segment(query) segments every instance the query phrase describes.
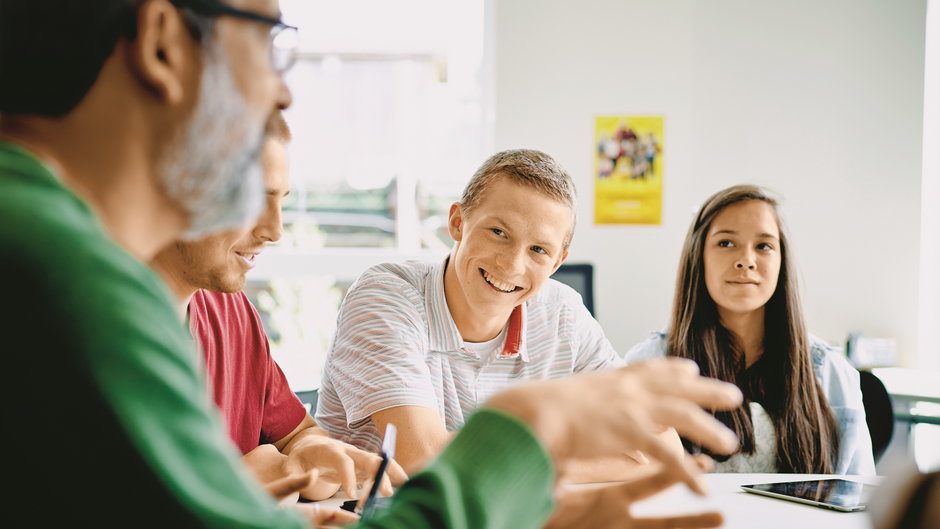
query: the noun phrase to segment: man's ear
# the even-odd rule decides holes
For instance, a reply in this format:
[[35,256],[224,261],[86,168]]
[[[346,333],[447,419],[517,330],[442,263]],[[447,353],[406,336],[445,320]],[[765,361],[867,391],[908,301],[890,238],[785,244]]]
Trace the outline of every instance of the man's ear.
[[552,271],[553,275],[561,265],[565,262],[569,255],[569,252],[566,248],[560,258],[556,263]]
[[144,2],[137,11],[137,32],[135,40],[127,43],[129,64],[132,71],[148,89],[168,104],[176,105],[183,101],[186,89],[187,81],[197,70],[196,64],[198,60],[195,51],[198,46],[191,35],[178,9],[165,0],[150,0]]
[[455,202],[450,206],[448,222],[448,230],[452,239],[457,242],[461,241],[462,237],[463,215],[461,209],[461,204]]

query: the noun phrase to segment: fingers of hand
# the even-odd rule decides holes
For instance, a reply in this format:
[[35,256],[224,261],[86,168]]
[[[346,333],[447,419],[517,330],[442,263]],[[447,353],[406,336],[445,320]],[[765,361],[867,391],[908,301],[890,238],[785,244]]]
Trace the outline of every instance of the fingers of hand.
[[713,527],[721,524],[723,520],[719,513],[707,513],[658,518],[634,518],[630,513],[632,504],[658,493],[675,484],[677,480],[670,474],[660,472],[631,482],[588,489],[572,490],[563,490],[556,499],[556,508],[545,529],[574,529],[584,527],[586,520],[591,520],[590,527],[600,529],[625,527],[645,529],[670,528],[690,528]]
[[710,414],[688,401],[681,398],[664,397],[650,403],[651,408],[650,413],[658,423],[672,426],[683,436],[717,453],[729,454],[737,450],[739,442],[733,432]]
[[335,469],[339,476],[339,480],[342,485],[344,493],[350,498],[354,498],[356,494],[357,484],[356,467],[352,459],[344,454],[337,460]]
[[648,457],[641,451],[637,450],[627,450],[625,453],[626,456],[631,459],[640,464],[648,464],[650,461]]
[[368,479],[363,483],[363,487],[360,489],[358,499],[356,510],[360,510],[364,505],[368,497],[372,487],[374,480]]
[[[699,494],[706,494],[707,487],[694,461],[675,451],[662,439],[649,433],[636,435],[639,448],[661,463],[662,471],[653,475],[666,474],[672,482],[683,481],[690,489]],[[647,478],[631,483],[644,483]]]
[[740,390],[736,385],[711,378],[699,376],[696,368],[695,373],[689,373],[684,364],[680,364],[671,369],[659,369],[644,375],[643,382],[648,389],[655,394],[664,394],[687,399],[705,408],[717,410],[731,409],[740,405],[743,397]]
[[309,485],[317,478],[317,471],[310,471],[291,475],[274,481],[269,483],[264,486],[267,492],[273,497],[278,500],[282,499],[292,494],[297,493]]
[[401,486],[408,479],[408,475],[398,463],[393,459],[388,462],[386,472],[394,486]]
[[675,484],[680,481],[681,476],[662,467],[658,472],[612,487],[610,492],[616,494],[616,500],[623,503],[633,503],[658,493]]
[[696,454],[689,456],[693,461],[697,467],[704,473],[711,472],[714,468],[714,460],[710,457],[704,454]]
[[379,491],[379,494],[383,496],[390,496],[395,492],[392,486],[389,478],[387,474],[384,474],[381,479]]

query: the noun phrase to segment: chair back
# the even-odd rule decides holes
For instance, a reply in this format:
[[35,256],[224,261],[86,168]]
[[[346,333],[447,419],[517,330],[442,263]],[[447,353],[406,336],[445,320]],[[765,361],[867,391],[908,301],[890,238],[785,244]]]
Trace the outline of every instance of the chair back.
[[893,434],[895,418],[891,398],[881,380],[875,375],[869,371],[860,371],[860,383],[867,424],[871,436],[874,459],[878,462],[890,443]]
[[318,395],[318,389],[306,391],[298,391],[294,393],[305,406],[311,416],[316,414]]

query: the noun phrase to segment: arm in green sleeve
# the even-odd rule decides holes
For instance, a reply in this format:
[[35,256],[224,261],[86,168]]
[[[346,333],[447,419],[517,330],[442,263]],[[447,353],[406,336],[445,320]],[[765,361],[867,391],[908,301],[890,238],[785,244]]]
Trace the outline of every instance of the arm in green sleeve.
[[398,491],[388,509],[373,517],[363,521],[359,527],[388,529],[401,528],[415,529],[426,528],[521,529],[542,527],[553,509],[554,467],[548,455],[526,425],[511,415],[492,409],[484,409],[474,414],[449,446],[428,468],[415,476]]

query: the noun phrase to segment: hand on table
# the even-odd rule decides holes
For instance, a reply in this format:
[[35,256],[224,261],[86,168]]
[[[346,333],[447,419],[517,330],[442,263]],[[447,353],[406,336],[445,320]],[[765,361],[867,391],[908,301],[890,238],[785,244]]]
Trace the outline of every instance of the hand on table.
[[[382,460],[379,456],[359,449],[348,444],[319,433],[312,432],[292,441],[285,451],[289,451],[284,467],[286,474],[302,473],[315,469],[319,471],[319,479],[301,491],[302,497],[313,500],[325,499],[332,496],[342,487],[344,493],[350,498],[357,498],[357,483],[370,484]],[[408,477],[396,461],[391,460],[388,464],[379,492],[386,496],[393,494],[392,485],[401,485]]]

